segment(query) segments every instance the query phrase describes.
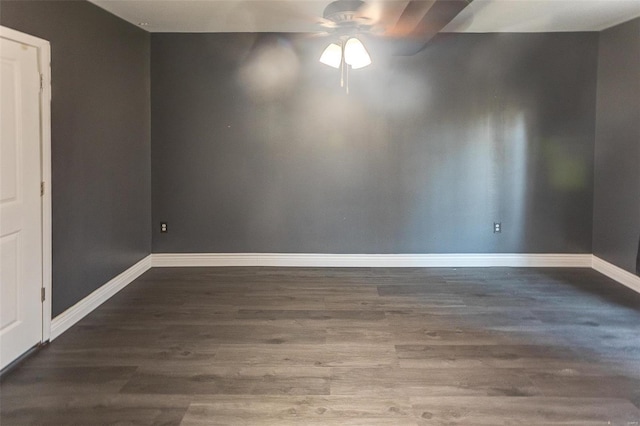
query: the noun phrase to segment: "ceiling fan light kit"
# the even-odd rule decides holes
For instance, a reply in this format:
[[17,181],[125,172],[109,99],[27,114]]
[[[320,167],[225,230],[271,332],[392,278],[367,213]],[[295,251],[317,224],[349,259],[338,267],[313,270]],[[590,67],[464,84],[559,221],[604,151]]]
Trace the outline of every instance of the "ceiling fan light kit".
[[348,94],[348,74],[349,68],[354,69],[359,69],[367,66],[371,64],[371,60],[370,56],[362,42],[357,38],[357,34],[364,28],[368,28],[367,24],[369,19],[358,15],[359,10],[366,4],[360,0],[338,0],[329,4],[324,10],[323,17],[326,21],[330,21],[336,27],[332,27],[338,34],[339,41],[330,43],[324,50],[319,60],[322,63],[331,67],[341,70],[341,86],[345,87],[345,80],[347,80],[346,89]]
[[324,50],[319,60],[320,62],[333,68],[340,69],[341,79],[340,83],[341,87],[345,87],[347,95],[349,92],[349,68],[354,69],[359,69],[367,66],[371,64],[371,59],[366,49],[360,40],[355,37],[349,37],[344,41],[340,40],[340,45],[332,43]]
[[399,8],[394,1],[381,2],[372,0],[369,4],[362,0],[336,0],[327,5],[319,22],[333,39],[320,56],[320,62],[329,66],[340,70],[341,84],[349,92],[348,81],[350,69],[353,70],[365,67],[371,64],[371,57],[359,37],[366,34],[368,41],[375,38],[385,40],[382,45],[397,55],[409,56],[420,52],[431,39],[457,16],[472,0],[409,0]]
[[342,63],[343,59],[346,64],[350,65],[352,69],[357,69],[365,67],[371,64],[371,59],[366,49],[360,40],[355,37],[351,37],[341,46],[335,43],[331,43],[323,52],[320,58],[320,62],[334,68],[339,69]]

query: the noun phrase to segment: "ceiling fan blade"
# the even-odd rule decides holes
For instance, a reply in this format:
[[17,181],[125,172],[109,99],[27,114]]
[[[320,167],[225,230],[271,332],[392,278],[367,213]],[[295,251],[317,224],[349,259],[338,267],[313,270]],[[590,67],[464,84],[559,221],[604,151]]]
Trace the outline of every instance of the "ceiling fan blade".
[[316,17],[312,20],[317,24],[323,28],[329,29],[333,29],[337,27],[337,24],[333,21],[320,17]]
[[394,26],[402,14],[409,0],[399,1],[371,0],[365,3],[358,11],[356,15],[357,19],[368,21],[374,28],[386,29]]
[[[394,30],[397,35],[402,35],[414,37],[421,39],[425,43],[438,33],[462,11],[466,7],[470,4],[472,0],[429,0],[425,1],[421,0],[415,1],[410,2],[398,23],[392,30],[391,36]],[[423,3],[422,5],[413,3]],[[430,3],[430,5],[423,4]]]
[[393,52],[394,55],[405,56],[411,56],[424,49],[427,43],[462,11],[473,0],[411,0],[407,4],[394,26],[388,28],[384,33],[380,45],[385,45],[387,50]]
[[433,7],[437,0],[412,0],[407,2],[401,13],[398,17],[393,26],[389,26],[385,34],[392,37],[401,37],[411,35],[430,10]]
[[304,33],[302,37],[310,39],[320,38],[327,37],[331,35],[331,33],[327,31],[319,31],[321,32],[308,33]]

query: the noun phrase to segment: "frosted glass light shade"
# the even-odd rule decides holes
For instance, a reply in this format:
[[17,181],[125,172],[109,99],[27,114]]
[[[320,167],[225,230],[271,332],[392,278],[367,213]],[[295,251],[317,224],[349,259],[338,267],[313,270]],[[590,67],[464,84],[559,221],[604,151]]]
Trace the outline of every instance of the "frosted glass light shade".
[[357,69],[365,67],[372,63],[369,55],[366,49],[360,40],[354,37],[347,40],[344,50],[345,62],[350,65],[351,65],[352,69]]
[[334,68],[339,68],[342,60],[342,50],[340,46],[334,43],[332,43],[325,49],[320,58],[319,61],[324,64],[330,66]]

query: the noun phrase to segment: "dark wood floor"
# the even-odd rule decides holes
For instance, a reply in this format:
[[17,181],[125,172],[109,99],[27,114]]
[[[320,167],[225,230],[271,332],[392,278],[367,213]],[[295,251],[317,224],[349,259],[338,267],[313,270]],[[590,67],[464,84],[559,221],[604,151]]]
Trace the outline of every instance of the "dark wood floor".
[[369,269],[175,268],[152,269],[5,378],[1,385],[1,424],[62,424],[309,425],[504,425],[640,425],[640,296],[589,269]]

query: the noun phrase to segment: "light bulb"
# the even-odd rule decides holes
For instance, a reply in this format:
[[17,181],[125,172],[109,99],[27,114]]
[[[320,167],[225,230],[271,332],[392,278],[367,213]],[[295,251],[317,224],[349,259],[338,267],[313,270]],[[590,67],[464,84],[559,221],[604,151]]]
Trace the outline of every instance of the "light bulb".
[[324,64],[330,66],[334,68],[339,68],[342,60],[342,49],[338,44],[332,43],[325,49],[320,58],[319,61]]
[[360,40],[352,36],[345,44],[344,51],[345,62],[350,65],[351,65],[352,69],[357,69],[365,67],[371,64],[371,59],[366,49]]

